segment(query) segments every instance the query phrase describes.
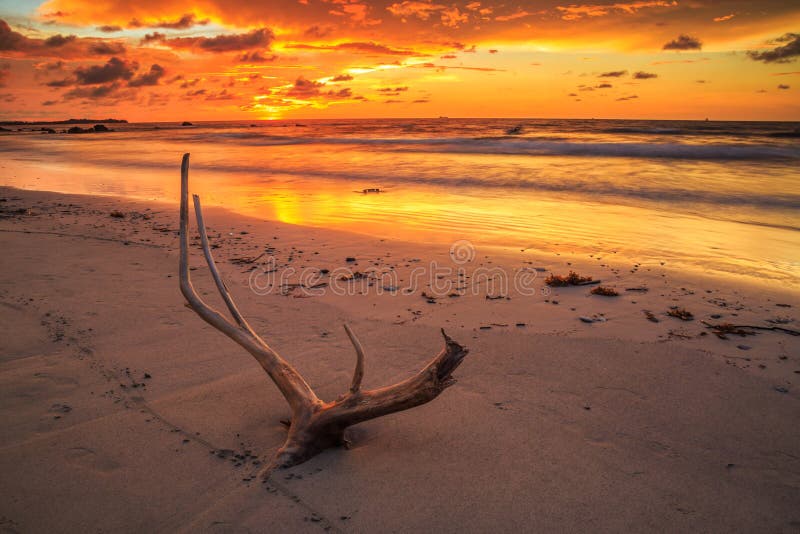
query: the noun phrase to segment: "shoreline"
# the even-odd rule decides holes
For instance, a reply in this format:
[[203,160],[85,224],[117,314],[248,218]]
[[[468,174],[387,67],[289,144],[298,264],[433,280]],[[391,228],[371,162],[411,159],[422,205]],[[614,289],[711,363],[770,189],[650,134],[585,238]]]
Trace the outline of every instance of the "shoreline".
[[[317,299],[348,314],[359,310],[365,300],[375,316],[394,323],[449,321],[451,316],[469,317],[460,327],[474,332],[493,322],[512,325],[521,322],[535,333],[561,333],[658,342],[677,337],[700,343],[700,348],[721,355],[742,356],[732,343],[720,343],[701,322],[796,327],[800,289],[776,287],[772,280],[759,285],[752,277],[744,280],[670,268],[662,262],[613,262],[613,254],[547,253],[496,246],[477,248],[460,240],[447,247],[439,243],[415,243],[334,229],[298,225],[256,218],[215,206],[204,208],[207,227],[218,266],[225,277],[253,298],[293,297]],[[47,205],[70,203],[86,205],[88,218],[77,211],[75,223],[60,226],[64,238],[81,228],[78,235],[166,249],[169,254],[177,250],[177,203],[137,200],[114,196],[78,195],[32,191],[0,186],[0,198],[13,197],[15,193]],[[618,298],[590,295],[592,287],[551,287],[544,283],[547,275],[565,275],[572,270],[619,291]],[[773,342],[748,348],[749,358],[764,356],[799,338],[769,333],[740,339]],[[673,306],[685,308],[695,316],[693,321],[682,321],[666,316]],[[579,317],[609,314],[607,323],[584,324]],[[192,258],[193,265],[202,271],[206,268],[201,256]],[[654,312],[660,323],[645,320],[644,309]],[[349,280],[354,273],[369,274],[362,280]],[[115,211],[122,213],[123,218],[103,217]],[[239,261],[253,258],[266,251],[257,262]],[[458,254],[468,254],[469,261],[459,261]],[[525,321],[533,315],[546,315],[534,321]],[[768,322],[782,317],[793,322]],[[309,287],[320,283],[329,285],[320,289]],[[286,284],[298,286],[286,294]],[[190,233],[196,224],[191,213]],[[503,320],[486,320],[487,314]],[[434,297],[430,304],[422,293]]]
[[[324,400],[337,397],[348,385],[355,357],[340,324],[351,323],[367,349],[365,387],[376,387],[411,375],[440,348],[439,326],[472,351],[455,376],[459,382],[430,404],[354,427],[353,450],[330,450],[309,462],[280,473],[265,486],[249,477],[282,441],[287,405],[249,355],[186,309],[177,287],[177,205],[0,188],[0,234],[6,254],[0,280],[2,415],[0,466],[13,482],[3,486],[0,513],[5,524],[20,529],[211,530],[221,523],[255,530],[279,523],[292,531],[363,531],[377,527],[401,533],[435,528],[442,531],[529,530],[660,530],[789,530],[798,526],[800,431],[796,427],[800,394],[800,337],[774,332],[720,340],[700,320],[767,325],[766,319],[796,318],[798,294],[673,273],[663,266],[622,266],[604,260],[477,252],[464,275],[429,276],[410,292],[376,292],[379,274],[392,271],[403,285],[420,264],[454,265],[448,249],[248,218],[213,207],[204,211],[218,267],[247,319],[301,373]],[[475,276],[475,269],[499,267],[510,276],[530,268],[535,296],[490,294],[482,284],[476,294],[438,295],[429,284]],[[346,284],[352,294],[306,294],[298,285],[303,268],[375,273]],[[619,289],[620,297],[590,296],[588,287],[554,288],[542,295],[546,273],[565,274],[571,268]],[[259,296],[248,287],[252,266],[296,270],[272,291]],[[198,249],[191,247],[194,284],[215,307],[220,305]],[[275,264],[231,262],[256,256],[268,246]],[[693,322],[665,315],[674,304],[695,313]],[[223,453],[226,449],[245,456],[241,463]],[[649,322],[641,310],[650,309],[660,322]],[[648,292],[626,292],[625,288],[647,286]],[[607,320],[583,323],[581,316]]]

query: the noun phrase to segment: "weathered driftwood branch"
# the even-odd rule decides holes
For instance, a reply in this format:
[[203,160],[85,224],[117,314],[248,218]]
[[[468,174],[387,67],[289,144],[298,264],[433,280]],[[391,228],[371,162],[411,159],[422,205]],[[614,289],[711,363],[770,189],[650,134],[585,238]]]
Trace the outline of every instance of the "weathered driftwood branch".
[[355,371],[349,391],[333,402],[322,402],[299,373],[255,333],[239,311],[217,269],[209,245],[199,197],[194,195],[194,207],[203,251],[214,282],[235,322],[229,320],[202,300],[191,284],[188,263],[188,178],[189,154],[184,154],[181,170],[180,239],[180,260],[179,265],[180,287],[189,307],[208,323],[247,350],[260,364],[286,399],[292,411],[286,440],[267,469],[267,474],[275,468],[292,466],[305,461],[327,448],[345,444],[344,431],[350,426],[385,415],[411,408],[431,401],[454,382],[452,375],[469,351],[442,332],[445,344],[437,356],[415,376],[394,385],[372,390],[361,391],[365,357],[363,347],[348,325],[343,326],[355,349],[357,357]]

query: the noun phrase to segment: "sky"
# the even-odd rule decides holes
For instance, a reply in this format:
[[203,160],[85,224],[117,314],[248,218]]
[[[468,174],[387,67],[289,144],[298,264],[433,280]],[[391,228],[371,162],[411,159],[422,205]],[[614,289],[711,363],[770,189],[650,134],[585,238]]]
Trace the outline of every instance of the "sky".
[[800,2],[716,0],[625,0],[601,2],[462,0],[263,0],[0,0],[0,119],[40,120],[75,117],[122,118],[130,121],[247,120],[329,118],[482,117],[767,120],[800,120]]

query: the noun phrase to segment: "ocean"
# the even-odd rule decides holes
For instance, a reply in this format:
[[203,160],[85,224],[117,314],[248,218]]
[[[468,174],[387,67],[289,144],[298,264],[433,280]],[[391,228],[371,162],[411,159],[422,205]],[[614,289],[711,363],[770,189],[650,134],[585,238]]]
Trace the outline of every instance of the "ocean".
[[174,123],[108,124],[112,133],[46,135],[37,131],[42,125],[6,127],[27,130],[0,134],[0,183],[20,188],[178,202],[180,155],[191,152],[192,191],[201,194],[205,205],[218,205],[247,215],[299,225],[334,228],[384,238],[445,244],[463,238],[488,252],[497,248],[566,255],[607,254],[644,265],[663,263],[674,268],[800,287],[800,125],[793,123],[691,121],[472,119],[414,119],[199,122],[187,127]]

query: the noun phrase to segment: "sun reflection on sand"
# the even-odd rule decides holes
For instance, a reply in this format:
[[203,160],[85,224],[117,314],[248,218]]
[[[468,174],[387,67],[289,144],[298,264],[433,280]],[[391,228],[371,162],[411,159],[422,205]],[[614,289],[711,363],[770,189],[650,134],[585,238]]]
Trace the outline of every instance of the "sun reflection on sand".
[[[188,142],[193,154],[193,190],[202,196],[206,206],[218,206],[253,217],[302,226],[321,227],[410,242],[447,243],[466,238],[482,247],[565,255],[593,253],[602,262],[667,263],[674,268],[799,284],[796,251],[800,249],[796,220],[784,210],[756,211],[742,204],[717,205],[711,211],[706,204],[644,196],[650,186],[658,194],[684,190],[691,196],[691,173],[698,173],[694,183],[730,194],[770,196],[772,188],[786,188],[793,176],[772,170],[768,180],[751,181],[748,168],[710,162],[701,164],[626,158],[594,158],[467,153],[419,153],[410,147],[386,150],[381,144],[345,137],[329,144],[292,144],[296,136],[317,136],[313,128],[287,124],[270,128],[267,134],[290,143],[264,146],[258,130],[222,130],[217,141],[203,141],[183,130],[158,133],[147,132],[129,143],[123,133],[92,139],[67,137],[43,140],[40,136],[8,138],[21,146],[6,162],[6,184],[18,187],[173,202],[178,198],[177,159]],[[406,134],[411,144],[427,133],[411,129]],[[614,191],[635,191],[640,196],[622,197]],[[761,175],[769,171],[766,163],[760,163]],[[362,189],[377,188],[382,192],[362,193]]]

